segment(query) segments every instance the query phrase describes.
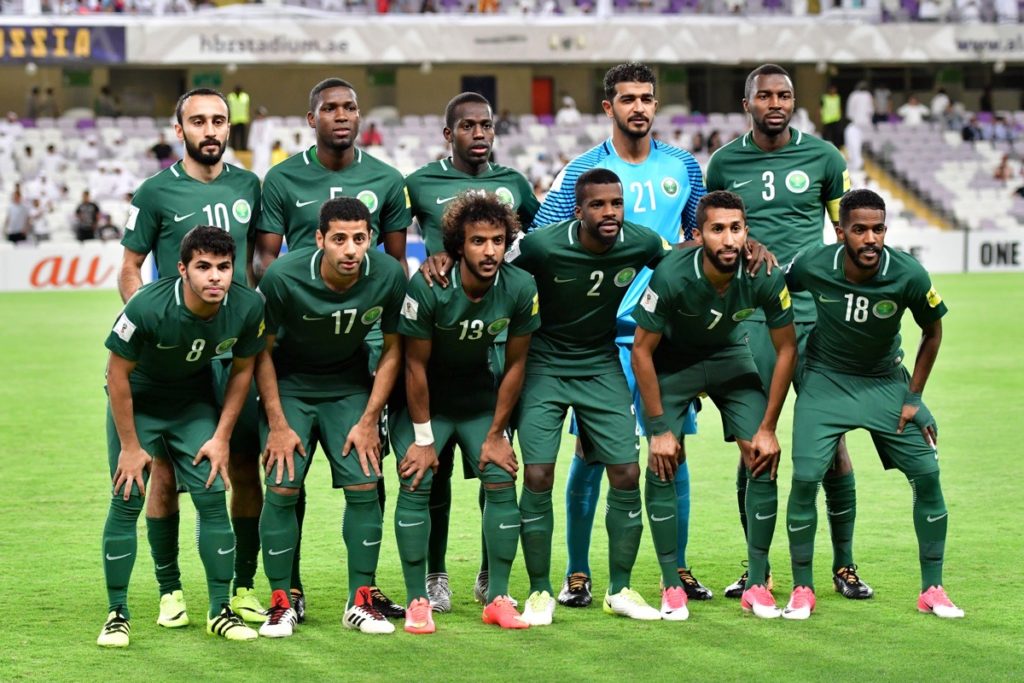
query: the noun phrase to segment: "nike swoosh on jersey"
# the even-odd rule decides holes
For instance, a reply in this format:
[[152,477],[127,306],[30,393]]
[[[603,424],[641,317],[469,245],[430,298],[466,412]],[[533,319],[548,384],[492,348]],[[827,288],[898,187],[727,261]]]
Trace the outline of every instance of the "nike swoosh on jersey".
[[695,317],[699,315],[700,314],[695,313],[691,313],[680,310],[677,309],[677,312],[681,315],[687,317]]
[[438,197],[436,200],[437,205],[445,204],[446,203],[450,201],[455,199],[458,195],[457,195],[445,198]]
[[555,284],[559,284],[566,283],[575,281],[578,278],[561,278],[556,276],[554,279]]
[[313,199],[315,200],[304,201],[296,200],[295,205],[298,209],[314,203],[319,200]]
[[733,187],[734,189],[742,187],[751,182],[753,181],[751,180],[747,180],[742,182],[737,181],[733,181]]
[[303,320],[309,321],[313,321],[322,320],[326,318],[323,316],[317,317],[315,316],[311,316],[307,314],[303,314]]
[[179,216],[175,213],[174,217],[174,221],[176,222],[180,222],[194,215],[195,215],[196,212],[192,212],[183,216]]
[[178,347],[180,345],[164,345],[160,343],[157,344],[157,349],[162,350],[168,350],[173,349]]
[[819,295],[818,299],[822,303],[843,303],[842,299],[832,299],[828,298],[823,295]]

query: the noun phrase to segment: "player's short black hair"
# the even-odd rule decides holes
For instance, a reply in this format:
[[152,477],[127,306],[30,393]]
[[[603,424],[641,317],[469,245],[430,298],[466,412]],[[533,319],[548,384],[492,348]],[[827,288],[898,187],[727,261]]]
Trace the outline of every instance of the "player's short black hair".
[[311,89],[309,97],[309,111],[312,112],[316,110],[317,103],[320,97],[321,93],[325,90],[333,88],[342,87],[350,89],[355,94],[355,88],[347,81],[340,78],[333,77],[322,80]]
[[442,220],[443,245],[446,252],[454,259],[460,258],[459,250],[464,247],[466,225],[477,222],[482,222],[505,228],[505,248],[511,246],[515,234],[520,228],[519,220],[514,210],[502,201],[493,193],[476,191],[469,191],[461,194],[451,202],[445,211]]
[[371,217],[368,207],[360,200],[352,197],[336,197],[323,203],[320,209],[319,216],[318,230],[322,235],[326,236],[331,221],[363,221],[366,225],[367,232],[371,233],[370,223]]
[[746,219],[745,206],[742,198],[737,194],[729,191],[717,190],[708,193],[699,200],[696,212],[696,226],[698,230],[702,229],[706,220],[708,209],[737,209],[741,211],[745,223]]
[[617,83],[630,82],[649,83],[656,88],[656,77],[654,71],[648,65],[638,62],[630,62],[617,65],[608,70],[604,76],[603,85],[606,100],[612,101],[616,93],[616,87]]
[[180,260],[186,267],[197,253],[206,253],[216,256],[229,256],[233,262],[236,254],[235,241],[226,230],[217,227],[205,225],[197,225],[188,232],[182,240],[180,247]]
[[448,103],[445,109],[445,124],[447,128],[452,129],[457,121],[456,111],[461,105],[469,103],[477,103],[486,105],[492,109],[490,102],[481,94],[474,92],[463,92],[452,98]]
[[183,111],[186,101],[193,96],[215,96],[220,98],[228,110],[228,104],[225,95],[217,89],[203,87],[192,89],[180,96],[176,103],[175,114],[176,120],[179,125],[183,125]]
[[839,208],[839,217],[840,225],[844,226],[848,224],[852,211],[858,209],[876,209],[882,211],[884,217],[886,210],[886,206],[883,198],[875,192],[868,189],[862,188],[849,191],[841,198]]
[[575,198],[575,205],[580,208],[584,202],[585,188],[592,185],[619,184],[621,187],[621,180],[617,174],[610,170],[605,168],[594,168],[585,172],[579,176],[576,182],[574,190]]
[[766,63],[757,67],[749,73],[745,81],[744,94],[744,99],[751,99],[754,85],[757,78],[763,75],[780,75],[786,77],[792,84],[792,78],[788,72],[782,67],[776,64],[770,63]]

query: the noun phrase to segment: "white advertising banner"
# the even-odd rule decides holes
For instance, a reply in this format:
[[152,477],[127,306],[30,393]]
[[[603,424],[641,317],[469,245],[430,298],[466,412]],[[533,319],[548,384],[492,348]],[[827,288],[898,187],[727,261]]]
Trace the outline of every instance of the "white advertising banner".
[[1012,231],[976,231],[968,234],[967,272],[1024,272],[1024,230]]
[[332,16],[263,18],[255,5],[250,13],[224,20],[213,12],[199,16],[144,21],[126,20],[127,61],[148,64],[417,64],[425,61],[437,63],[612,63],[630,59],[661,63],[702,63],[735,64],[743,62],[817,63],[825,55],[830,63],[907,63],[992,61],[1024,61],[1024,36],[1019,25],[887,24],[825,21],[817,18],[746,21],[732,18],[682,17],[614,17],[610,19],[429,16]]
[[[76,243],[6,249],[0,252],[0,291],[70,291],[112,289],[117,289],[117,276],[122,257],[123,249],[118,242],[90,242],[83,245]],[[148,263],[142,269],[144,282],[151,279],[152,269]]]
[[886,246],[910,253],[932,274],[949,273],[959,273],[964,271],[965,259],[964,255],[965,243],[964,233],[931,229],[906,229],[897,231],[891,230],[886,234],[885,241]]

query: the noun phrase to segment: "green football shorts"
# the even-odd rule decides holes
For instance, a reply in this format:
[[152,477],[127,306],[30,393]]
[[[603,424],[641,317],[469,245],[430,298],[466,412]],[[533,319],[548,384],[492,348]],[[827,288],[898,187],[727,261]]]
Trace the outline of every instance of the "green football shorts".
[[[776,351],[771,340],[770,329],[765,322],[745,320],[739,324],[739,329],[747,335],[748,343],[761,378],[762,385],[766,394],[770,389],[770,385],[776,362]],[[814,327],[815,323],[811,322],[796,322],[795,327],[797,342],[798,358],[793,380],[794,388],[799,390],[799,383],[804,363],[805,351],[809,336]]]
[[[230,449],[233,454],[251,455],[254,460],[258,460],[260,452],[260,442],[258,396],[254,378],[248,393],[230,439]],[[218,406],[222,408],[229,378],[232,362],[230,357],[216,358],[211,361],[213,374],[214,390]]]

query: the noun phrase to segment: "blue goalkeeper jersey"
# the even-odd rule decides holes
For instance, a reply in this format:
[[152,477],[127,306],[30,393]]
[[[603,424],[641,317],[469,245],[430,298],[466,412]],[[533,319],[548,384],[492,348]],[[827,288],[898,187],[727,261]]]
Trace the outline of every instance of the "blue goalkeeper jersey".
[[[576,181],[581,174],[593,168],[606,168],[617,174],[622,182],[625,207],[625,220],[653,229],[671,244],[692,239],[692,232],[696,225],[696,208],[700,198],[706,194],[701,168],[695,158],[687,151],[652,139],[650,152],[646,160],[638,164],[629,163],[619,157],[610,138],[571,161],[557,176],[534,220],[534,228],[574,218]],[[619,308],[617,338],[631,343],[635,324],[631,315],[648,284],[652,271],[644,267],[630,286]]]

